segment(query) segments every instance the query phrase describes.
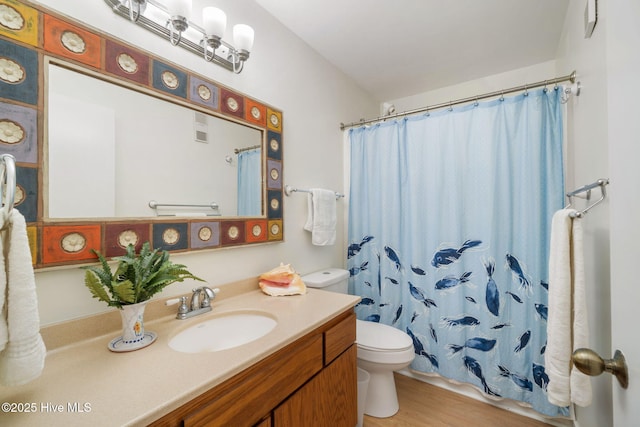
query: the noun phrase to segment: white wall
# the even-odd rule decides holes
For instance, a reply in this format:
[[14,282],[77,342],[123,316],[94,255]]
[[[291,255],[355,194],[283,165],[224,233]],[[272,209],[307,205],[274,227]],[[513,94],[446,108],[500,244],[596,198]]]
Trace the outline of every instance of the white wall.
[[[520,86],[524,84],[551,79],[558,76],[570,74],[574,69],[556,70],[555,60],[515,70],[509,70],[499,74],[484,77],[480,79],[469,81],[403,98],[385,101],[395,105],[397,113],[410,110],[448,102],[453,100],[466,98],[482,94]],[[549,85],[550,89],[554,85]]]
[[[607,63],[606,46],[607,20],[600,0],[598,23],[591,38],[584,39],[584,14],[585,0],[572,0],[567,11],[563,33],[557,54],[558,68],[575,68],[583,88],[581,95],[568,103],[568,117],[566,133],[568,137],[568,167],[566,173],[566,184],[569,189],[609,177],[608,148],[607,78],[606,73]],[[592,210],[583,218],[586,284],[590,331],[590,348],[609,358],[611,339],[609,218],[608,200],[603,204]],[[576,425],[583,427],[612,426],[611,375],[592,377],[593,404],[586,408],[576,407]],[[597,189],[593,196],[599,196]]]
[[[48,127],[48,147],[56,147],[49,151],[47,162],[49,167],[47,194],[56,194],[55,198],[49,196],[48,216],[54,218],[65,218],[70,209],[73,209],[73,218],[106,217],[116,216],[116,192],[114,186],[116,175],[114,164],[116,153],[115,111],[111,108],[88,101],[70,97],[65,93],[50,92],[48,98],[49,105],[55,105],[55,108],[49,108]],[[80,176],[95,178],[90,180],[77,178]],[[94,162],[84,161],[91,158],[99,159]],[[66,112],[75,111],[71,118]]]
[[[284,182],[300,188],[323,187],[343,192],[343,176],[342,135],[338,124],[354,117],[371,117],[377,115],[378,105],[374,100],[307,46],[251,0],[216,0],[215,5],[226,11],[229,22],[227,40],[231,40],[231,26],[236,23],[246,23],[255,28],[256,38],[251,57],[240,75],[233,74],[163,40],[115,15],[102,0],[73,1],[63,0],[40,0],[40,4],[135,45],[282,110],[284,115],[283,151],[285,163]],[[311,246],[309,234],[302,229],[306,216],[306,196],[300,192],[284,198],[285,221],[284,226],[285,242],[273,244],[174,255],[175,261],[186,264],[192,272],[204,278],[213,286],[255,276],[283,262],[289,263],[302,274],[330,266],[344,267],[346,249],[341,242],[331,247]],[[36,272],[36,278],[42,326],[103,311],[107,308],[92,298],[83,283],[83,271],[75,267]],[[162,298],[188,292],[194,283],[173,284],[162,293]],[[338,236],[346,234],[342,212],[338,212]],[[205,0],[194,0],[194,14],[205,5]],[[339,202],[339,211],[347,208]]]

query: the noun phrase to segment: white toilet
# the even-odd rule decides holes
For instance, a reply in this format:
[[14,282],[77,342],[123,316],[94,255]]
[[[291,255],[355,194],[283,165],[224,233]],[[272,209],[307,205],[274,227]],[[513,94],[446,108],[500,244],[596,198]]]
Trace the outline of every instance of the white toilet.
[[[381,418],[389,417],[395,414],[399,408],[393,372],[407,367],[413,360],[415,356],[412,338],[404,332],[390,326],[374,322],[357,320],[356,331],[357,353],[358,366],[370,373],[370,378],[364,412],[368,415]],[[348,293],[348,284],[349,272],[343,269],[331,268],[306,275],[301,278],[307,286],[344,294]]]

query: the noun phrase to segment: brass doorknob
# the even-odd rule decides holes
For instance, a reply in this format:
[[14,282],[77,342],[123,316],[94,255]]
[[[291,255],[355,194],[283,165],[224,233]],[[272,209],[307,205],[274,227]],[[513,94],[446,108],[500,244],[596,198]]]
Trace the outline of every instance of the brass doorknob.
[[616,376],[622,388],[625,389],[628,387],[628,370],[624,355],[618,350],[615,351],[613,359],[604,359],[591,349],[581,348],[574,351],[572,358],[573,364],[583,373],[590,376],[596,376],[606,371]]

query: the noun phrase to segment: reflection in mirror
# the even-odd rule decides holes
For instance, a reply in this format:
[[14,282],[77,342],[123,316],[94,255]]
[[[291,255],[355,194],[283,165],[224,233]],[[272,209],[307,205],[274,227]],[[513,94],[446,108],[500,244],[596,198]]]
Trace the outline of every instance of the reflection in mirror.
[[[48,219],[149,217],[159,215],[197,216],[218,215],[226,217],[263,215],[262,132],[257,129],[207,114],[49,63],[47,75],[47,135],[48,143],[45,156],[48,174],[45,207]],[[184,206],[160,206],[154,210],[148,205],[151,200],[159,204]],[[213,203],[219,209],[211,209]]]

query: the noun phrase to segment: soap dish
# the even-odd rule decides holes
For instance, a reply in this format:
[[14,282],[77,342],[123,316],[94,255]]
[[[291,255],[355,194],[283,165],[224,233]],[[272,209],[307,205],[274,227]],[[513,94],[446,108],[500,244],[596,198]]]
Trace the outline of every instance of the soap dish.
[[143,339],[139,341],[132,343],[125,343],[123,340],[122,335],[112,340],[108,345],[109,350],[116,352],[125,352],[132,351],[143,348],[153,343],[157,339],[157,334],[146,330]]

